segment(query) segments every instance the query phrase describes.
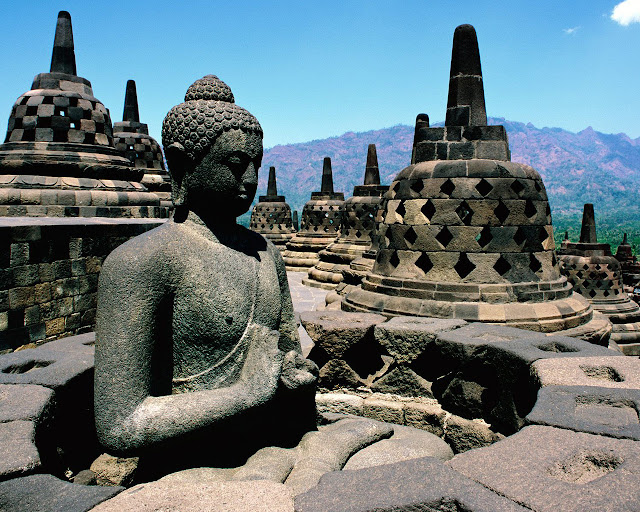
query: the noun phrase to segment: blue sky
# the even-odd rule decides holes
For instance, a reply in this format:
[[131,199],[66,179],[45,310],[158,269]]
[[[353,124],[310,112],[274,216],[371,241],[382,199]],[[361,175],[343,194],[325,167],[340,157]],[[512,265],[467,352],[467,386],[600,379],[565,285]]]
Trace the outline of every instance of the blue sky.
[[266,147],[415,122],[415,114],[426,111],[433,122],[444,120],[453,29],[462,22],[475,25],[480,45],[488,114],[542,126],[557,126],[576,132],[589,126],[599,131],[640,137],[640,52],[640,0],[626,0],[611,20],[613,9],[621,0],[552,1],[548,0],[368,1],[195,1],[49,1],[13,2],[3,1],[0,46],[3,50],[3,79],[0,84],[0,128],[4,132],[13,101],[30,87],[34,75],[49,70],[57,11],[68,10],[72,16],[78,74],[92,82],[95,95],[110,109],[113,121],[121,120],[126,80],[136,79],[142,121],[149,124],[151,134],[160,140],[161,123],[167,111],[182,100],[188,86],[203,75],[214,73],[231,86],[238,104],[252,112],[264,126]]

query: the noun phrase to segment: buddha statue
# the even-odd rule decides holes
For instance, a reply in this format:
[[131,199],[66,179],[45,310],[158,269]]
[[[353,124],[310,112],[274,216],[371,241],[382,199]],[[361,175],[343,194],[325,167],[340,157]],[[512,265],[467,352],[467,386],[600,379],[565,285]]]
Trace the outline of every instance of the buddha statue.
[[211,74],[189,86],[184,102],[172,108],[163,122],[162,138],[171,175],[174,216],[163,225],[121,245],[105,260],[99,281],[95,367],[95,416],[99,440],[111,454],[147,457],[149,469],[160,461],[174,468],[201,465],[228,467],[242,462],[257,449],[276,443],[295,445],[302,434],[317,427],[314,398],[317,366],[302,356],[285,269],[279,249],[261,236],[237,224],[235,218],[248,210],[255,195],[263,151],[261,126],[249,112],[236,105],[230,87]]

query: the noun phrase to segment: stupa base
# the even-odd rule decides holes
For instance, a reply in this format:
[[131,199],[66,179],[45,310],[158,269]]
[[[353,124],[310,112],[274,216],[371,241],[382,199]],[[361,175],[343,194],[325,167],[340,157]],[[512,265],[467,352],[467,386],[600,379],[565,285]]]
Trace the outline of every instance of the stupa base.
[[407,296],[418,290],[405,289],[394,295],[388,295],[354,286],[342,300],[342,309],[346,311],[378,313],[388,317],[399,316],[417,316],[439,318],[456,318],[468,321],[498,324],[549,334],[560,334],[578,338],[597,344],[606,346],[611,335],[612,325],[605,316],[595,312],[587,300],[575,293],[563,298],[534,303],[530,302],[516,302],[492,303],[477,301],[451,301],[427,299]]

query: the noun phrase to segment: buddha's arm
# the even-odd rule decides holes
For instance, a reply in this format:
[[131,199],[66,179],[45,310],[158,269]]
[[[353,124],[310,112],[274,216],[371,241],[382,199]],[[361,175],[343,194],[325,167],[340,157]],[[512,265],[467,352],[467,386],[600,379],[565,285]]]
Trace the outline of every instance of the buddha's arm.
[[171,342],[163,342],[156,329],[170,314],[170,309],[164,308],[167,297],[166,285],[159,275],[158,266],[143,264],[144,256],[121,251],[106,260],[102,270],[99,288],[96,354],[95,399],[96,424],[100,442],[115,454],[133,453],[152,444],[176,438],[223,420],[267,401],[276,393],[284,355],[278,348],[279,333],[262,327],[253,327],[251,344],[241,376],[235,384],[226,388],[171,395]]
[[287,277],[285,265],[279,250],[272,246],[272,252],[276,267],[279,284],[282,303],[280,322],[280,349],[285,352],[293,350],[299,353],[302,353],[296,322],[295,323],[294,311]]

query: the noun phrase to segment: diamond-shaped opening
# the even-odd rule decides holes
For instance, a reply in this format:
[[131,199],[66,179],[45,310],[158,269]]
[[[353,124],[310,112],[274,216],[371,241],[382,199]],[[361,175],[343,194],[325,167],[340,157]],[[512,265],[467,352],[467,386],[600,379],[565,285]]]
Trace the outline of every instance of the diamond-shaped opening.
[[598,275],[596,272],[592,271],[588,274],[589,279],[594,280],[595,280]]
[[596,294],[595,290],[591,289],[593,290],[588,291],[590,292],[588,293],[591,298],[594,298]]
[[433,268],[433,264],[427,254],[423,252],[416,261],[415,265],[426,274]]
[[473,215],[473,210],[469,206],[466,201],[463,201],[456,210],[456,213],[464,225],[468,226],[471,224],[471,220]]
[[493,267],[500,276],[504,276],[511,268],[512,267],[510,263],[505,259],[501,255],[496,262]]
[[484,197],[492,191],[494,187],[486,180],[483,177],[476,186],[476,190]]
[[433,216],[434,215],[436,210],[434,205],[432,201],[430,199],[422,206],[421,211],[426,218],[430,221]]
[[314,362],[315,362],[318,368],[322,368],[330,359],[330,357],[326,351],[319,344],[315,344],[309,353],[310,354],[306,357]]
[[383,368],[385,363],[381,356],[383,351],[379,344],[374,340],[369,337],[365,338],[351,346],[343,355],[343,359],[363,380],[370,376],[374,375]]
[[550,217],[551,215],[551,210],[549,204],[548,205],[547,203],[545,212],[547,217]]
[[471,262],[468,258],[466,253],[461,253],[459,259],[454,268],[460,277],[464,279],[466,277],[476,268],[476,265]]
[[525,186],[517,179],[512,183],[511,188],[518,196],[525,190]]
[[610,293],[608,290],[604,290],[603,292],[603,296],[606,297],[607,297],[611,294]]
[[358,230],[355,232],[355,236],[358,238],[360,238],[362,236],[362,232],[359,230]]
[[405,240],[409,242],[412,246],[414,244],[418,237],[413,227],[410,227],[406,232],[404,236]]
[[401,216],[402,218],[406,214],[406,210],[404,204],[404,202],[400,202],[397,208],[396,209],[396,214]]
[[520,228],[519,226],[514,235],[514,241],[519,245],[523,243],[526,239],[526,235],[524,231],[521,227]]
[[589,268],[588,264],[584,264],[583,266],[583,270],[589,270]]
[[449,196],[451,195],[455,188],[455,186],[453,182],[449,179],[448,179],[441,185],[440,190],[445,195]]
[[480,233],[476,236],[476,240],[480,247],[484,248],[492,241],[493,237],[491,230],[488,226],[485,226]]
[[530,268],[534,273],[540,271],[542,267],[542,263],[532,254],[530,256],[530,262],[529,266]]
[[423,189],[424,185],[422,180],[417,180],[413,181],[410,187],[413,191],[419,194]]
[[444,247],[442,248],[446,248],[453,238],[452,234],[446,226],[445,225],[435,237],[438,242]]
[[500,200],[498,206],[494,209],[494,213],[499,221],[502,223],[506,220],[509,215],[510,212],[507,206],[501,201]]
[[537,209],[536,209],[534,204],[533,203],[530,199],[527,199],[524,212],[527,217],[530,218],[534,217],[537,213]]
[[400,261],[398,256],[396,252],[394,252],[390,258],[389,262],[395,269],[399,265]]

